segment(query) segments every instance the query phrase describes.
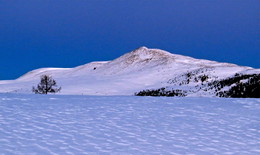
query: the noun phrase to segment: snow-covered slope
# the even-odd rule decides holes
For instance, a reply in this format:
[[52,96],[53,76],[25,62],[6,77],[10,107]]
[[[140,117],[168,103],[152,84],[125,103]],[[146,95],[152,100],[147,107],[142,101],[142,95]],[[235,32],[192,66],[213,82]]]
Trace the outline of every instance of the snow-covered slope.
[[111,155],[116,154],[125,155],[148,155],[161,154],[166,155],[170,154],[179,155],[189,154],[204,155],[212,154],[220,155],[224,154],[235,155],[239,154],[246,155],[260,155],[260,150],[259,146],[260,138],[260,99],[234,99],[212,98],[159,98],[127,96],[88,96],[52,95],[48,96],[42,95],[0,94],[0,154],[6,155],[13,154],[17,155],[38,154],[43,155],[56,154],[63,155],[70,154]]
[[[186,79],[185,75],[190,74],[195,78],[206,74],[208,76],[207,81],[208,82],[219,79],[223,79],[234,75],[237,73],[260,73],[260,69],[254,69],[250,67],[239,66],[227,63],[221,63],[213,61],[197,59],[185,56],[173,54],[159,49],[149,49],[145,47],[141,47],[124,55],[112,61],[97,62],[93,62],[73,68],[44,68],[31,71],[15,80],[9,81],[0,81],[0,92],[8,92],[31,93],[31,88],[39,82],[40,76],[46,74],[52,76],[62,88],[61,94],[77,94],[100,95],[133,95],[134,93],[144,89],[152,89],[164,87],[170,87],[179,88],[185,90],[194,90],[188,95],[202,96],[200,95],[207,96],[213,94],[209,92],[204,92],[197,89],[204,82],[192,80],[185,84]],[[184,80],[184,84],[179,84],[183,82]]]

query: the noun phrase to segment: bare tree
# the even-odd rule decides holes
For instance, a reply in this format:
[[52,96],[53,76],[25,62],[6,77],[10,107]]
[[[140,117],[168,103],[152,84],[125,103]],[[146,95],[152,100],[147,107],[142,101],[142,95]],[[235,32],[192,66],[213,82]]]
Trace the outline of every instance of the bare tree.
[[37,88],[33,87],[32,90],[35,94],[41,94],[56,93],[60,91],[61,89],[61,87],[58,87],[55,80],[54,79],[53,80],[51,76],[47,75],[45,75],[41,76],[41,78],[40,82],[37,86]]

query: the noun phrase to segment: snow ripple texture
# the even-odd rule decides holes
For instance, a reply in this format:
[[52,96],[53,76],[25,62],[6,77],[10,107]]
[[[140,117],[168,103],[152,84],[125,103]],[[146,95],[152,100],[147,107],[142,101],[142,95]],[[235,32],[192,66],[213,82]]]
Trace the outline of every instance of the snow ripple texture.
[[48,96],[34,95],[0,94],[0,154],[46,154],[113,154],[201,154],[260,154],[260,99],[230,99],[208,98],[190,98],[136,97],[112,96],[113,97],[91,96],[66,96],[52,95]]

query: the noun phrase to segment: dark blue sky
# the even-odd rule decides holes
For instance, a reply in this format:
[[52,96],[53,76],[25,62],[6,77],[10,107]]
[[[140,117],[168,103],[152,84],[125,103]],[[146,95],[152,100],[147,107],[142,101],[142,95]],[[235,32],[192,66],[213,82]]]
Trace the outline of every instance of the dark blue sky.
[[227,62],[259,68],[260,66],[260,11],[260,0],[25,0],[0,0],[0,79],[12,79],[16,78],[30,70],[43,67],[72,67],[87,63],[91,61],[110,60],[115,58],[140,46],[146,46],[152,48],[158,48],[166,50],[170,52],[194,57],[224,62]]

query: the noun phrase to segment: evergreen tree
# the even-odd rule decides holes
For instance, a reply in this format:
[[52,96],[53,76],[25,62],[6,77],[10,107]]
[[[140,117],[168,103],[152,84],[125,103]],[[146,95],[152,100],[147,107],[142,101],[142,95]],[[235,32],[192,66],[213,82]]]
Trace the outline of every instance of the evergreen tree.
[[37,88],[33,87],[32,90],[35,94],[41,94],[56,93],[60,91],[61,89],[61,87],[58,87],[55,80],[53,79],[51,78],[53,77],[46,75],[45,75],[41,76],[41,78],[40,82],[37,86]]

